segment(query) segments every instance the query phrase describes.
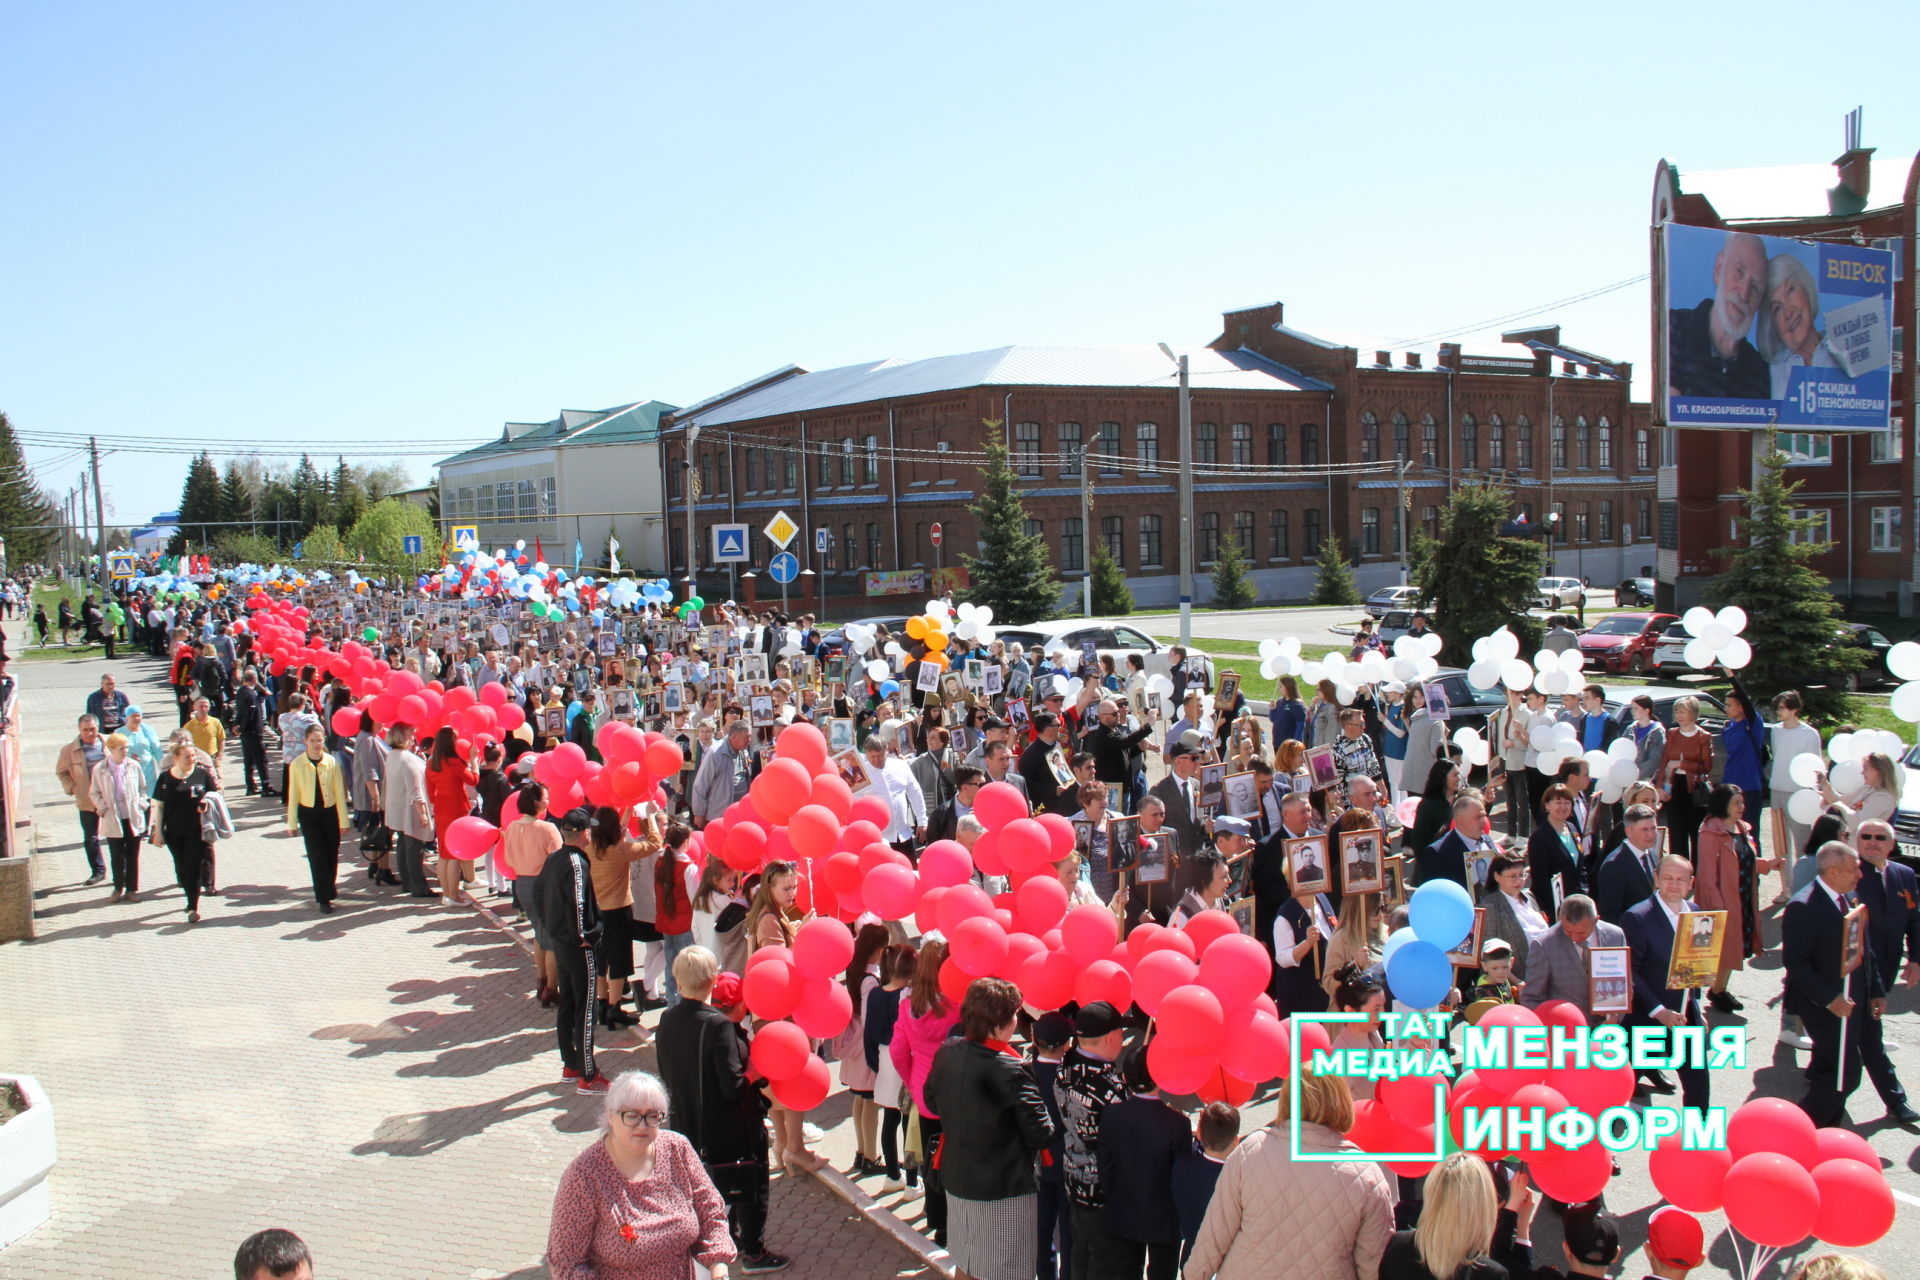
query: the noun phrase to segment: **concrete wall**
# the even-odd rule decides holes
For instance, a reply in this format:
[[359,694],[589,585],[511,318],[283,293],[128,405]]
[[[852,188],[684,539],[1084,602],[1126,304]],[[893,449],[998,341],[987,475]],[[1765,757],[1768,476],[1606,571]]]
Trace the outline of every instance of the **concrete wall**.
[[603,565],[606,540],[611,531],[621,544],[619,559],[622,567],[658,577],[666,573],[664,522],[658,443],[633,442],[601,446],[578,444],[560,450],[557,536],[565,545],[566,563],[571,563],[573,542],[577,536],[584,545],[587,565]]

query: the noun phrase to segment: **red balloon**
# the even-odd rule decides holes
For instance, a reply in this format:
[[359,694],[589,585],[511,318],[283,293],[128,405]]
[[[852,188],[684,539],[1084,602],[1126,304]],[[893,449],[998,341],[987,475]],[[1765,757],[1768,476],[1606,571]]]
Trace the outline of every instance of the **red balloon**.
[[424,726],[427,722],[429,713],[427,705],[421,697],[416,694],[410,694],[400,698],[397,707],[397,712],[401,721],[418,726]]
[[988,976],[1007,958],[1007,933],[996,920],[978,916],[959,922],[958,927],[947,933],[950,961],[973,977]]
[[771,1020],[787,1018],[797,1009],[806,991],[804,980],[792,964],[777,962],[750,964],[743,980],[743,991],[748,1008],[758,1017]]
[[1103,1000],[1119,1010],[1126,1010],[1131,1003],[1132,979],[1125,969],[1108,958],[1093,961],[1080,971],[1074,983],[1073,998],[1081,1006]]
[[787,831],[796,851],[803,857],[820,858],[829,856],[841,834],[841,823],[825,805],[806,804],[796,809],[787,820]]
[[1016,980],[1026,1003],[1039,1010],[1055,1010],[1074,997],[1075,984],[1082,969],[1064,953],[1050,951],[1026,962]]
[[1060,923],[1067,907],[1068,892],[1057,878],[1043,875],[1028,880],[1015,893],[1015,916],[1019,927],[1032,934],[1040,934]]
[[790,1079],[801,1072],[812,1053],[807,1035],[794,1023],[782,1021],[767,1022],[754,1034],[749,1054],[751,1066],[768,1080],[776,1082]]
[[1027,933],[1013,933],[1008,935],[1008,948],[1006,956],[990,976],[1001,978],[1018,984],[1018,978],[1028,963],[1048,953],[1049,947],[1040,937]]
[[1220,1052],[1220,1064],[1228,1074],[1247,1083],[1257,1085],[1282,1076],[1286,1070],[1286,1032],[1279,1019],[1263,1009],[1252,1009],[1228,1015],[1225,1042]]
[[778,962],[791,966],[793,957],[790,949],[782,945],[775,944],[757,948],[750,954],[745,967],[747,972],[762,964]]
[[1141,1009],[1151,1016],[1157,1016],[1163,1001],[1174,989],[1194,983],[1198,973],[1197,966],[1189,959],[1173,951],[1157,951],[1137,963],[1134,972],[1134,999]]
[[1880,1171],[1882,1166],[1878,1155],[1866,1139],[1853,1131],[1836,1127],[1818,1129],[1815,1134],[1818,1157],[1815,1167],[1835,1159],[1851,1159],[1864,1164],[1876,1171]]
[[1164,996],[1155,1015],[1161,1035],[1183,1053],[1208,1057],[1216,1057],[1224,1039],[1225,1017],[1219,998],[1205,986],[1191,984],[1174,989]]
[[866,821],[874,826],[876,833],[883,831],[891,824],[891,816],[885,801],[875,794],[862,794],[851,803],[850,816],[853,821]]
[[987,831],[976,839],[971,851],[973,863],[983,874],[991,876],[1007,876],[1011,869],[999,852],[999,832]]
[[938,904],[937,923],[941,932],[950,938],[961,923],[971,918],[991,916],[992,902],[983,890],[970,883],[948,888]]
[[834,854],[819,864],[819,876],[835,894],[853,894],[861,892],[865,877],[857,856],[849,852],[842,851]]
[[852,795],[844,780],[833,774],[815,775],[812,785],[811,803],[822,806],[830,811],[840,823],[844,824],[851,817]]
[[1375,1097],[1398,1123],[1416,1128],[1433,1126],[1435,1112],[1435,1086],[1446,1084],[1442,1077],[1431,1075],[1409,1075],[1375,1082]]
[[500,728],[507,733],[511,733],[526,723],[526,715],[524,710],[519,704],[509,703],[498,709],[497,716]]
[[1576,1005],[1566,1000],[1553,1000],[1544,1002],[1534,1010],[1541,1022],[1549,1027],[1557,1025],[1569,1028],[1583,1027],[1588,1025],[1586,1014]]
[[344,737],[353,737],[359,733],[363,713],[356,707],[348,706],[337,709],[331,717],[331,723],[334,733]]
[[[479,689],[478,698],[481,703],[493,708],[498,708],[509,700],[505,686],[496,682],[484,685]],[[395,680],[396,684],[404,677],[412,677],[416,688],[419,684],[418,677],[409,672],[404,671],[396,674]]]
[[1109,955],[1118,939],[1118,925],[1113,913],[1106,908],[1095,904],[1082,904],[1067,911],[1060,926],[1064,950],[1077,964],[1086,965]]
[[1063,815],[1048,812],[1038,815],[1035,820],[1047,833],[1050,845],[1048,861],[1053,862],[1064,858],[1076,850],[1076,833],[1072,821]]
[[1044,867],[1052,861],[1052,846],[1045,827],[1033,819],[1021,818],[1010,823],[999,832],[998,850],[1003,859],[1016,871]]
[[[1543,1024],[1534,1011],[1522,1005],[1498,1005],[1486,1013],[1470,1034],[1498,1029],[1505,1034],[1509,1061],[1514,1055],[1513,1028],[1539,1027]],[[1544,1083],[1547,1075],[1546,1067],[1499,1067],[1485,1066],[1478,1070],[1484,1085],[1509,1094],[1527,1085]]]
[[949,962],[942,965],[938,977],[938,982],[942,993],[952,1007],[956,1009],[961,1005],[975,975],[970,975],[957,964]]
[[810,798],[811,777],[796,760],[774,759],[751,784],[757,807],[775,822],[783,823]]
[[1726,1148],[1736,1163],[1746,1155],[1758,1152],[1772,1152],[1784,1155],[1809,1170],[1819,1161],[1814,1122],[1798,1106],[1781,1098],[1763,1097],[1749,1100],[1728,1117]]
[[[1431,1123],[1424,1125],[1408,1125],[1393,1119],[1389,1141],[1393,1144],[1387,1150],[1402,1152],[1429,1152],[1435,1149],[1434,1129]],[[1387,1161],[1385,1167],[1401,1177],[1422,1178],[1430,1171],[1438,1161],[1432,1159],[1405,1161]]]
[[1593,1116],[1613,1107],[1627,1105],[1634,1093],[1634,1072],[1624,1064],[1616,1068],[1566,1066],[1549,1070],[1544,1085],[1560,1093],[1569,1104]]
[[1181,930],[1163,929],[1154,936],[1151,949],[1157,951],[1169,951],[1177,953],[1190,960],[1198,960],[1198,953],[1193,939]]
[[[558,777],[564,780],[577,778],[588,762],[583,749],[575,742],[562,742],[549,753],[553,761],[552,767]],[[487,689],[499,688],[499,685],[487,685]]]
[[[1312,1022],[1300,1024],[1300,1036],[1299,1057],[1303,1065],[1310,1065],[1315,1051],[1331,1052],[1331,1039],[1324,1023]],[[1295,1028],[1290,1018],[1282,1020],[1282,1060],[1281,1073],[1283,1077],[1291,1068],[1292,1038]]]
[[756,870],[765,860],[767,849],[767,835],[765,829],[747,822],[728,828],[722,858],[728,865],[741,870]]
[[1167,931],[1165,927],[1149,919],[1143,919],[1126,934],[1125,944],[1132,960],[1137,962],[1158,948],[1155,941],[1159,936]]
[[[1507,1105],[1504,1096],[1483,1085],[1459,1088],[1461,1081],[1456,1081],[1456,1088],[1450,1096],[1448,1106],[1449,1127],[1456,1145],[1464,1146],[1466,1110],[1482,1111]],[[1509,1154],[1524,1154],[1499,1147],[1474,1149],[1475,1154],[1490,1163],[1497,1162]]]
[[1354,1121],[1345,1136],[1364,1151],[1381,1152],[1397,1149],[1392,1146],[1397,1125],[1381,1103],[1372,1099],[1360,1099],[1353,1102]]
[[989,831],[997,831],[1017,819],[1026,819],[1030,812],[1025,796],[1009,782],[989,782],[977,793],[973,811]]
[[1734,1229],[1759,1244],[1780,1249],[1801,1243],[1814,1229],[1821,1207],[1820,1189],[1811,1172],[1789,1156],[1773,1151],[1759,1150],[1735,1159],[1722,1185],[1727,1219]]
[[1213,942],[1228,936],[1240,936],[1238,924],[1229,913],[1218,909],[1208,909],[1189,918],[1183,926],[1183,930],[1193,941],[1202,957]]
[[[1225,1008],[1234,1008],[1251,1002],[1256,995],[1265,990],[1272,976],[1272,961],[1265,948],[1252,937],[1238,933],[1237,929],[1231,935],[1215,937],[1200,958],[1198,977],[1199,983],[1216,994]],[[1192,940],[1196,937],[1190,923],[1185,937]]]
[[448,853],[457,860],[475,860],[487,854],[501,836],[498,829],[483,818],[473,815],[464,815],[450,824],[445,834],[445,842]]
[[776,737],[777,758],[797,761],[810,775],[826,769],[828,758],[828,743],[818,728],[804,721],[796,721],[783,729]]
[[1156,1036],[1149,1044],[1147,1050],[1147,1067],[1157,1086],[1165,1092],[1178,1095],[1191,1094],[1205,1083],[1208,1075],[1217,1071],[1217,1066],[1211,1057],[1186,1053],[1164,1036]]
[[[837,1035],[848,1026],[853,1013],[851,996],[843,981],[832,978],[814,978],[807,981],[802,995],[793,1015],[794,1022],[809,1035],[818,1039],[829,1039]],[[817,919],[813,923],[823,923],[845,930],[846,926],[838,921]]]
[[1565,1151],[1550,1145],[1546,1150],[1528,1155],[1528,1168],[1535,1186],[1545,1195],[1569,1204],[1581,1203],[1599,1196],[1611,1178],[1612,1156],[1602,1144],[1595,1140],[1580,1147]]
[[973,869],[973,859],[966,847],[953,840],[939,840],[931,843],[921,852],[918,868],[922,882],[935,887],[943,887],[969,882]]
[[871,844],[884,844],[880,828],[864,818],[856,817],[844,822],[840,846],[857,852]]
[[831,1087],[831,1076],[826,1063],[816,1056],[810,1055],[800,1073],[795,1077],[771,1084],[771,1090],[775,1099],[785,1109],[797,1112],[806,1112],[823,1103]]
[[684,764],[684,756],[680,748],[675,742],[663,738],[648,744],[644,751],[643,760],[648,772],[656,778],[666,778],[678,773]]
[[1251,1099],[1255,1086],[1222,1070],[1215,1070],[1209,1074],[1206,1080],[1196,1091],[1196,1095],[1204,1104],[1219,1101],[1237,1107],[1242,1106]]
[[843,976],[854,954],[854,939],[847,926],[837,921],[816,918],[802,925],[796,935],[792,946],[795,967],[807,977],[823,979]]
[[1844,1157],[1820,1163],[1811,1172],[1819,1197],[1819,1207],[1812,1233],[1826,1243],[1849,1248],[1863,1247],[1881,1239],[1891,1229],[1895,1214],[1894,1196],[1883,1171]]

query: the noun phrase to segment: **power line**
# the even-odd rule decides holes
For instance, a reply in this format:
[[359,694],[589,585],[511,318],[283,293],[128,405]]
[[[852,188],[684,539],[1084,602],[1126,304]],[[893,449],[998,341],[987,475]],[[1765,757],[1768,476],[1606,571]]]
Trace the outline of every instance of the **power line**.
[[1415,337],[1399,339],[1387,345],[1394,347],[1410,347],[1441,339],[1480,331],[1517,320],[1529,318],[1551,310],[1576,304],[1647,281],[1650,274],[1642,274],[1564,298],[1469,324],[1456,326]]

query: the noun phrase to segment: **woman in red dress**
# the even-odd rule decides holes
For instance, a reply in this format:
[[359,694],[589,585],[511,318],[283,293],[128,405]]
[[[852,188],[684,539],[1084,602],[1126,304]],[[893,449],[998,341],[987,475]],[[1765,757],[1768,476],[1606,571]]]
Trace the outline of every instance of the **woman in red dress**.
[[451,858],[446,841],[447,830],[455,820],[471,813],[479,779],[470,766],[459,756],[454,730],[444,726],[435,735],[426,771],[427,791],[433,815],[438,862],[438,874],[444,901],[459,902],[463,883],[471,881],[474,875],[473,861]]

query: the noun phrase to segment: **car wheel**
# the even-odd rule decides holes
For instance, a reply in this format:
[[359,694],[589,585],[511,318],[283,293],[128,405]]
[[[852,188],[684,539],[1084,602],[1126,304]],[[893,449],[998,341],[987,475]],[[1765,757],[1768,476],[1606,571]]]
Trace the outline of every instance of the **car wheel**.
[[1643,676],[1649,671],[1649,659],[1645,653],[1635,655],[1630,661],[1629,666],[1633,674]]

